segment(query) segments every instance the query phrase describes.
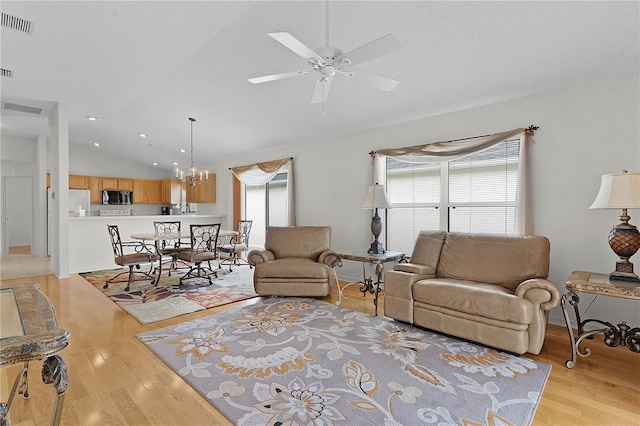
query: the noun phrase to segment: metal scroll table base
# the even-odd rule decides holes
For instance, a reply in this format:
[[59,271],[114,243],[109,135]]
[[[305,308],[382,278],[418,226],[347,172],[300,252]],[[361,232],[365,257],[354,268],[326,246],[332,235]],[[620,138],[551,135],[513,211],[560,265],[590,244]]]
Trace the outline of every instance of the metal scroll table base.
[[[580,298],[574,291],[568,291],[561,297],[561,305],[569,335],[571,347],[571,359],[567,360],[565,364],[567,368],[573,368],[577,360],[577,356],[584,357],[588,357],[591,353],[590,348],[586,347],[581,352],[580,345],[585,339],[592,339],[594,335],[602,334],[604,343],[609,347],[624,346],[628,347],[631,352],[640,353],[640,327],[631,328],[624,321],[616,326],[611,323],[595,319],[590,319],[582,320],[578,308]],[[567,302],[573,306],[578,329],[578,336],[574,336],[573,330],[566,305]],[[585,331],[584,326],[590,323],[596,323],[606,326],[603,328]]]

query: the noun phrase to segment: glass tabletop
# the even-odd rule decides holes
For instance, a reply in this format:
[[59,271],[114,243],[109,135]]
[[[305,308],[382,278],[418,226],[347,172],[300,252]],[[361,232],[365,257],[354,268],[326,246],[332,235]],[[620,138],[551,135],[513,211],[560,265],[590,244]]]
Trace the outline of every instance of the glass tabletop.
[[18,336],[24,336],[25,333],[19,310],[18,305],[13,288],[2,288],[0,291],[0,339],[5,339]]

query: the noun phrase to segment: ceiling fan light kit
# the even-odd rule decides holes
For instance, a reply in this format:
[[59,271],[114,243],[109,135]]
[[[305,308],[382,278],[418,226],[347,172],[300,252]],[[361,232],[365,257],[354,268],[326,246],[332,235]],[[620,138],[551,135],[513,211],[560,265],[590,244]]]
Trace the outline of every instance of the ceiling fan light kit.
[[394,52],[402,48],[401,43],[391,34],[386,35],[346,53],[329,45],[328,34],[328,12],[327,14],[327,37],[326,46],[313,50],[306,46],[290,33],[284,32],[278,32],[268,33],[268,35],[307,61],[311,69],[252,78],[247,81],[255,84],[295,77],[315,72],[321,74],[317,80],[311,102],[312,104],[325,102],[328,96],[330,86],[334,76],[338,74],[384,91],[391,91],[398,85],[399,81],[358,70],[353,71],[350,67]]

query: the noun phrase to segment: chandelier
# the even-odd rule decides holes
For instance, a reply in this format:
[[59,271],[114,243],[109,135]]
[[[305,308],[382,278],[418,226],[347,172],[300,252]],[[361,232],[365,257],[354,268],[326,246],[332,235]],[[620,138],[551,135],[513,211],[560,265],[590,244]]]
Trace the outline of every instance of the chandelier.
[[176,178],[180,177],[180,180],[186,182],[189,187],[194,187],[198,184],[200,184],[204,181],[209,179],[209,175],[208,171],[202,172],[196,172],[193,159],[193,123],[196,121],[195,118],[189,117],[191,131],[190,144],[190,168],[186,177],[182,170],[176,168]]

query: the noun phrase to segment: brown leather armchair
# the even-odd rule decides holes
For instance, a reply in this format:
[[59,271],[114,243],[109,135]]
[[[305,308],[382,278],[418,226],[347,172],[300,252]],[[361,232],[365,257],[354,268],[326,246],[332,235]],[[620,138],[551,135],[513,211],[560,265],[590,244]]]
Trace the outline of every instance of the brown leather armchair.
[[264,250],[252,250],[248,256],[249,263],[255,266],[254,277],[254,287],[259,296],[290,296],[323,297],[329,295],[334,282],[334,275],[332,269],[340,262],[331,248],[331,228],[327,226],[297,226],[295,227],[270,227],[267,231]]

